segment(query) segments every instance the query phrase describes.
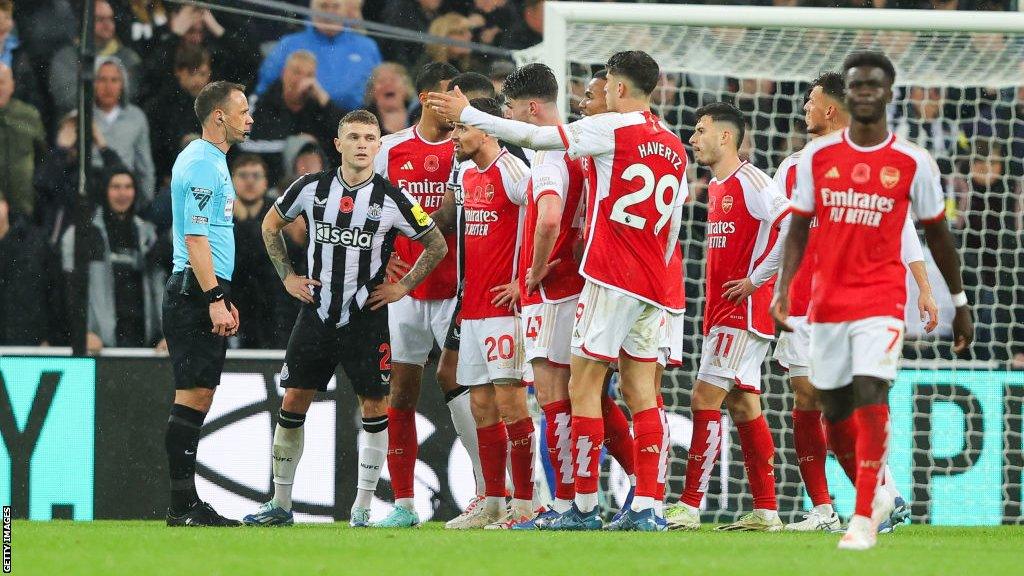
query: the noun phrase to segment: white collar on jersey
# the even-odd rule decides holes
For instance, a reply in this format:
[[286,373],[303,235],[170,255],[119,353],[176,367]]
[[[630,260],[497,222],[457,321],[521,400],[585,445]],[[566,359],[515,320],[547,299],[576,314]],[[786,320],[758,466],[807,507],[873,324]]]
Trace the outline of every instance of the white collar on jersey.
[[366,186],[373,181],[375,174],[373,173],[365,180],[355,185],[349,185],[344,180],[341,173],[341,167],[338,167],[335,171],[335,176],[342,187],[350,191],[356,191]]
[[891,143],[894,136],[891,130],[887,132],[886,138],[879,144],[869,147],[862,147],[853,142],[852,138],[850,136],[850,128],[848,127],[842,131],[843,140],[853,149],[860,152],[871,152],[879,150],[885,147]]

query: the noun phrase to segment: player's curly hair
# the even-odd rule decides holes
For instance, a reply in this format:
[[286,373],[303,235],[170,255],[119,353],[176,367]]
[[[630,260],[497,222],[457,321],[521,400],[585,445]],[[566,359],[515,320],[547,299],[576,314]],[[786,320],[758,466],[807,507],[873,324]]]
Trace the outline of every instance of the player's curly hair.
[[552,70],[546,65],[542,63],[531,63],[516,69],[506,77],[501,91],[505,97],[511,99],[524,99],[535,98],[547,102],[551,102],[557,99],[558,91],[558,82]]
[[647,53],[639,50],[617,52],[611,56],[606,65],[607,73],[628,78],[634,86],[646,95],[650,95],[657,85],[660,77],[660,68],[656,61]]
[[882,69],[890,83],[895,83],[896,77],[896,70],[891,60],[883,52],[863,50],[850,53],[843,61],[842,69],[844,73],[852,68],[861,67],[873,67]]

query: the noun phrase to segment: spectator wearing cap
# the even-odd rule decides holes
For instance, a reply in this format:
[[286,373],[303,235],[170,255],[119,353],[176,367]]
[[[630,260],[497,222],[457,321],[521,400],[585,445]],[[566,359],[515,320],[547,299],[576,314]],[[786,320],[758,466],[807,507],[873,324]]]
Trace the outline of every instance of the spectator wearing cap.
[[45,131],[38,111],[32,106],[14,97],[16,87],[11,68],[0,61],[0,149],[3,153],[0,157],[0,192],[6,195],[14,212],[27,216],[32,216],[36,203],[33,181],[35,169],[46,153]]
[[167,84],[145,104],[144,109],[150,122],[151,142],[158,186],[162,188],[167,184],[174,161],[181,148],[182,138],[188,134],[201,134],[201,128],[194,114],[194,102],[200,91],[211,81],[211,61],[209,52],[201,46],[186,46],[178,51],[175,58],[174,75],[176,82]]
[[[372,71],[381,61],[381,55],[375,41],[364,35],[345,29],[344,25],[333,19],[314,16],[311,22],[304,31],[284,36],[260,66],[256,91],[261,97],[268,93],[273,83],[281,78],[288,58],[294,51],[303,50],[311,52],[318,62],[317,79],[329,95],[334,105],[344,110],[353,110],[361,106],[366,83]],[[361,0],[311,0],[310,8],[342,18],[361,18]]]
[[[79,47],[77,43],[63,47],[55,53],[50,63],[49,74],[49,90],[53,99],[55,112],[59,115],[63,115],[75,108],[77,103],[79,84],[77,80],[79,63]],[[135,51],[124,45],[116,35],[116,30],[113,9],[107,0],[96,0],[94,32],[97,57],[112,56],[118,58],[127,71],[127,77],[136,79],[140,78],[141,58]],[[132,90],[127,90],[126,99],[131,102],[136,102]]]
[[[470,48],[431,43],[426,45],[424,52],[414,68],[416,70],[420,70],[426,65],[432,62],[441,62],[450,64],[461,72],[470,71],[474,66]],[[465,42],[471,41],[472,35],[469,20],[464,16],[453,12],[438,17],[429,26],[429,35]]]
[[[150,132],[148,120],[142,110],[134,105],[126,102],[125,88],[130,80],[122,63],[114,57],[106,57],[97,60],[95,84],[95,121],[107,143],[118,155],[126,167],[133,172],[138,182],[136,191],[142,204],[148,204],[153,198],[155,186],[155,171],[151,151]],[[100,160],[94,157],[94,164],[100,164]]]
[[377,116],[380,123],[382,135],[390,134],[404,129],[412,124],[409,108],[413,101],[415,92],[412,82],[405,67],[400,64],[390,62],[386,62],[375,68],[367,85],[365,105],[366,109]]
[[63,343],[60,337],[62,320],[61,307],[62,298],[59,289],[61,285],[59,261],[43,235],[26,216],[12,211],[4,195],[0,192],[0,346],[32,346]]
[[[432,21],[438,17],[443,0],[394,0],[386,3],[382,16],[382,23],[422,33],[427,33]],[[408,42],[397,40],[382,40],[381,45],[381,52],[384,59],[391,62],[395,62],[408,68],[416,64],[423,51],[423,44],[416,42]]]
[[309,50],[297,50],[289,55],[280,78],[272,83],[264,94],[255,104],[253,114],[254,122],[251,138],[258,141],[278,141],[300,133],[309,134],[315,138],[323,149],[333,149],[333,141],[337,134],[338,122],[345,112],[332,102],[329,95],[319,82],[317,73],[319,65],[317,57]]
[[[119,168],[106,177],[102,204],[96,208],[85,236],[88,257],[87,348],[93,353],[105,347],[164,347],[160,330],[162,296],[167,275],[164,263],[171,258],[169,247],[159,242],[154,226],[135,215],[137,193],[134,177],[130,171]],[[74,268],[75,229],[72,225],[63,235],[61,250],[64,273],[70,274]]]

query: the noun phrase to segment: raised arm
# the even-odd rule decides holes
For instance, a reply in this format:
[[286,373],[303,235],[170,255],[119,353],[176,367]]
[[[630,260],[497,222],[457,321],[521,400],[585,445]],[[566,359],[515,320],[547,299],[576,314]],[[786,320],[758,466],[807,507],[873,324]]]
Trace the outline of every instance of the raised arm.
[[427,105],[452,122],[460,122],[477,128],[506,142],[535,150],[567,150],[567,144],[560,132],[560,127],[552,126],[537,126],[530,124],[496,117],[473,108],[457,87],[452,93],[429,93],[427,100]]

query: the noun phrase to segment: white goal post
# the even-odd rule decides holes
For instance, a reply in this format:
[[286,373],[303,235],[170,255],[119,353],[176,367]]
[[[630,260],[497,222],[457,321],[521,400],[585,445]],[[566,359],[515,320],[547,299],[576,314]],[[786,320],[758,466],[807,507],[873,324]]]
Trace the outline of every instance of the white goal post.
[[[804,145],[803,97],[811,81],[823,71],[836,70],[847,53],[859,49],[883,50],[892,58],[899,74],[889,118],[896,133],[929,149],[939,162],[947,195],[948,216],[964,260],[965,286],[976,313],[977,342],[969,359],[953,360],[949,348],[949,323],[953,310],[944,283],[926,251],[932,285],[942,310],[939,333],[925,336],[909,314],[905,361],[890,397],[893,430],[890,458],[897,486],[912,506],[914,520],[942,524],[1021,524],[1022,418],[1024,372],[1010,370],[1015,358],[1024,364],[1024,233],[1021,222],[1024,169],[1024,13],[555,2],[545,2],[544,43],[516,54],[518,63],[541,61],[551,67],[564,86],[559,105],[566,119],[572,119],[586,83],[614,51],[639,49],[652,54],[664,74],[652,100],[654,111],[686,141],[693,129],[695,108],[714,100],[730,100],[744,112],[749,124],[743,151],[755,165],[772,175],[781,159]],[[668,485],[670,502],[681,492],[690,430],[689,391],[699,357],[704,280],[705,169],[694,167],[689,173],[691,197],[685,212],[681,238],[686,265],[687,318],[683,368],[667,372],[662,389],[670,414],[673,446]],[[792,434],[793,398],[783,372],[773,362],[765,361],[763,405],[778,448],[775,461],[780,510],[785,520],[796,519],[808,506],[799,475]],[[714,473],[704,512],[706,520],[727,521],[751,506],[735,433],[723,440],[722,460]],[[828,462],[829,484],[841,514],[850,513],[853,491],[836,462]],[[608,459],[604,481],[616,507],[626,487],[624,474]],[[910,302],[916,302],[916,289],[908,281]]]

